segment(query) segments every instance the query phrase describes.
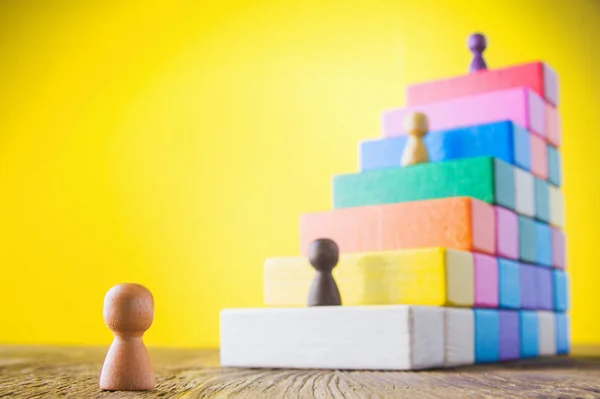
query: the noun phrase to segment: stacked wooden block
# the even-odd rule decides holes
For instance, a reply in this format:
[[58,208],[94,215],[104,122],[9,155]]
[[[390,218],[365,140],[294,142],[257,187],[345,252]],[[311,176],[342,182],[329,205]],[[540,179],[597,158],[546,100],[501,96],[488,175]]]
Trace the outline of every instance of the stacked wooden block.
[[[301,250],[304,255],[311,241],[325,237],[336,241],[342,255],[334,273],[344,305],[337,307],[306,308],[306,298],[314,271],[305,256],[267,259],[264,266],[264,299],[269,309],[223,310],[221,317],[221,353],[224,366],[277,367],[305,367],[355,369],[416,369],[502,361],[531,357],[565,354],[569,352],[568,279],[565,270],[564,199],[561,191],[560,130],[557,75],[544,63],[536,62],[495,70],[482,70],[471,74],[407,87],[407,108],[389,110],[382,115],[382,138],[359,143],[360,172],[333,176],[333,210],[301,215],[300,224]],[[428,116],[430,130],[425,139],[431,162],[401,168],[400,161],[407,139],[402,122],[409,112],[421,112]]]

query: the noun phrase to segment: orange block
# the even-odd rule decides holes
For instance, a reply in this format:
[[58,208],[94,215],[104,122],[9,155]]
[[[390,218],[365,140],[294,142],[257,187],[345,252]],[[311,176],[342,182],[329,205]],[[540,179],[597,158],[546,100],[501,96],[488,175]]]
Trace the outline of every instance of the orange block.
[[354,252],[406,249],[426,247],[437,247],[486,253],[496,256],[496,232],[494,211],[493,206],[481,201],[467,197],[453,197],[448,198],[389,204],[347,208],[323,212],[302,214],[300,221],[301,253],[306,254],[310,242],[318,238],[330,238],[337,242],[341,252],[349,253]]

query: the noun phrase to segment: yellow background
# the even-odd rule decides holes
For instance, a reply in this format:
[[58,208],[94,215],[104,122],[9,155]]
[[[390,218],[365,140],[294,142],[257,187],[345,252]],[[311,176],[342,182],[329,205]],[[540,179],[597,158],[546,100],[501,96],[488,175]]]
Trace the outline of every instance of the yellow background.
[[265,257],[298,254],[298,214],[330,208],[330,176],[357,170],[357,141],[379,136],[379,116],[384,109],[403,105],[406,84],[464,73],[471,58],[464,44],[469,33],[482,30],[490,45],[484,56],[491,68],[540,59],[548,62],[559,74],[564,135],[563,153],[568,231],[568,259],[572,280],[573,342],[600,342],[599,303],[600,184],[598,179],[600,62],[600,3],[592,0],[504,1],[347,1],[326,0],[143,2],[32,1],[4,0],[0,5],[0,343],[106,344],[112,339],[101,318],[103,295],[110,286],[128,280],[148,285],[156,297],[156,321],[145,337],[148,344],[171,346],[217,346],[219,309],[262,305],[262,267]]

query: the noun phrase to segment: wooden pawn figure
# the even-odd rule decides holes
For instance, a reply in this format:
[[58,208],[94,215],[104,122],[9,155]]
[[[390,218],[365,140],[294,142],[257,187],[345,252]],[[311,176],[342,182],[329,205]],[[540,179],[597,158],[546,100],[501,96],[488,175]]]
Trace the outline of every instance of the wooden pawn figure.
[[114,335],[114,339],[105,358],[100,377],[99,385],[101,389],[111,391],[140,391],[153,389],[155,385],[155,378],[150,357],[142,339],[144,333],[152,325],[154,314],[154,298],[148,289],[138,284],[121,284],[111,288],[105,296],[103,314],[105,323]]
[[337,244],[331,239],[322,238],[314,241],[310,244],[308,251],[308,259],[316,272],[313,278],[309,291],[307,303],[309,307],[314,306],[341,306],[341,297],[336,283],[332,275],[332,271],[339,261],[339,250]]
[[404,128],[408,135],[408,139],[405,145],[401,160],[401,166],[407,166],[416,164],[429,162],[429,155],[423,139],[428,131],[428,120],[425,114],[417,112],[406,115],[404,122]]

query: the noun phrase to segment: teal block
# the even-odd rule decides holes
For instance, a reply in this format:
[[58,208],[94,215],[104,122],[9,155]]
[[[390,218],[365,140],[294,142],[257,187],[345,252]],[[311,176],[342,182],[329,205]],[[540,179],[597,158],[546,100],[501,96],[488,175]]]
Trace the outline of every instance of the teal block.
[[545,223],[549,223],[550,217],[549,194],[549,185],[547,182],[536,177],[534,177],[534,186],[535,208],[535,218]]
[[569,320],[567,315],[563,313],[556,313],[555,316],[556,343],[556,348],[557,354],[567,354],[570,352],[569,333],[569,326],[568,322]]
[[497,362],[499,359],[500,345],[500,328],[499,315],[497,310],[487,309],[474,309],[475,335],[475,363],[484,363]]
[[498,258],[499,302],[499,307],[509,309],[519,309],[521,305],[520,270],[520,266],[517,262],[506,259]]
[[553,295],[554,304],[553,305],[555,311],[563,312],[567,311],[568,307],[568,300],[567,277],[564,271],[556,269],[552,271]]
[[502,161],[489,157],[476,157],[433,163],[427,163],[402,167],[371,170],[359,173],[338,175],[333,177],[333,205],[334,209],[373,205],[462,196],[472,197],[488,203],[502,206],[514,210],[515,204],[514,170],[512,166]]
[[545,223],[534,221],[535,231],[536,259],[536,263],[540,265],[545,266],[552,267],[552,246],[551,229],[549,225]]
[[553,145],[548,145],[548,181],[553,184],[557,186],[561,186],[562,180],[561,166],[561,162],[560,155],[558,149],[552,146]]
[[519,260],[531,263],[536,263],[537,258],[536,247],[536,236],[535,225],[533,219],[519,215],[518,214],[519,236]]
[[539,353],[539,325],[538,316],[535,311],[524,311],[519,312],[520,345],[522,359],[525,358],[537,357]]

